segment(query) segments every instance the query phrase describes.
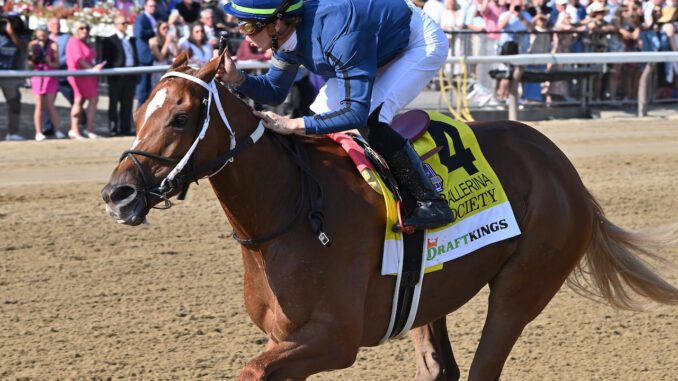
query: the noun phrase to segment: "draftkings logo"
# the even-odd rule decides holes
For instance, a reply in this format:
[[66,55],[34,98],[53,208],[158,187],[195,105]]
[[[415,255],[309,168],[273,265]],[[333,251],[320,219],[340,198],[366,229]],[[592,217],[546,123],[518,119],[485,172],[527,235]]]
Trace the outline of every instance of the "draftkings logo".
[[429,164],[425,163],[423,163],[424,170],[434,186],[435,189],[437,193],[443,192],[444,187],[443,186],[443,179],[438,175],[436,173]]
[[452,251],[481,238],[487,236],[504,229],[508,228],[509,226],[505,219],[501,219],[501,220],[489,223],[470,232],[448,241],[443,241],[439,246],[438,241],[440,237],[437,237],[433,240],[427,238],[427,262],[435,258],[435,257]]

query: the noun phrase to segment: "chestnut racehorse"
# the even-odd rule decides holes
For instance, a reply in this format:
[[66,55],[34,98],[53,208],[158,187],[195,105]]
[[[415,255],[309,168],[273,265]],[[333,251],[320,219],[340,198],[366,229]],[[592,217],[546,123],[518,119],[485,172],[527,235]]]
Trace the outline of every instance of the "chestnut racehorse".
[[[217,58],[198,70],[186,66],[186,55],[179,56],[148,99],[135,113],[137,138],[131,150],[126,152],[101,192],[109,213],[120,222],[136,226],[144,221],[149,208],[181,192],[180,174],[198,171],[197,177],[210,176],[211,185],[236,235],[244,239],[275,236],[263,242],[243,245],[245,307],[253,322],[269,336],[265,351],[245,365],[239,377],[243,380],[303,379],[321,371],[350,367],[361,346],[376,346],[388,327],[396,277],[379,275],[386,216],[383,199],[363,180],[344,151],[327,137],[301,137],[308,155],[310,169],[324,191],[325,230],[332,241],[329,247],[322,246],[304,218],[295,219],[302,204],[304,215],[309,206],[301,199],[303,170],[270,130],[260,136],[261,128],[248,106],[213,79],[219,64]],[[444,317],[464,304],[489,283],[490,293],[487,317],[469,374],[471,380],[497,380],[512,348],[525,326],[541,312],[569,276],[575,287],[583,287],[572,274],[588,273],[598,295],[617,308],[635,308],[636,294],[660,303],[678,304],[678,290],[650,271],[636,256],[640,254],[654,255],[638,246],[636,236],[609,222],[567,158],[550,140],[532,128],[516,121],[472,123],[479,145],[501,181],[514,210],[522,235],[501,241],[445,264],[442,270],[424,276],[419,308],[410,336],[415,344],[418,380],[458,379],[460,375],[448,338]],[[183,169],[166,178],[191,148],[195,149]],[[225,161],[230,152],[237,152],[232,163]],[[216,103],[223,105],[224,122]],[[205,118],[207,130],[201,130]]]

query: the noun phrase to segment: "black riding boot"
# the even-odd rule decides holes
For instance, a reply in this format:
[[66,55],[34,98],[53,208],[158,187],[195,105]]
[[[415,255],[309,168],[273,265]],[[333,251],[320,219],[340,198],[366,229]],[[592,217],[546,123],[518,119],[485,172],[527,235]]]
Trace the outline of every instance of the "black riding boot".
[[417,229],[431,229],[441,227],[454,222],[455,218],[452,211],[444,200],[439,196],[425,172],[421,161],[415,150],[409,143],[405,143],[402,149],[399,150],[385,159],[398,183],[409,191],[412,196],[416,199],[417,207],[402,219],[405,226],[411,226]]

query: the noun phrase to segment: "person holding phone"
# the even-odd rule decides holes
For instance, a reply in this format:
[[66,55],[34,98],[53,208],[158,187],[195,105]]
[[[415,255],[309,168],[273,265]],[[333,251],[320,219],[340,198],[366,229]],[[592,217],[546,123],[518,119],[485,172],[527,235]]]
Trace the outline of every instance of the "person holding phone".
[[[523,9],[521,0],[511,0],[507,10],[500,14],[497,23],[497,28],[502,31],[499,41],[499,55],[525,54],[528,52],[529,44],[529,34],[524,32],[533,30],[532,18],[528,12]],[[500,100],[505,100],[508,98],[510,82],[512,78],[518,78],[522,75],[523,66],[514,67],[501,64],[497,66],[499,70],[504,70],[508,73],[506,77],[500,79],[497,88],[497,95]]]
[[516,43],[519,48],[519,53],[526,54],[529,47],[529,34],[524,32],[533,30],[532,17],[524,8],[521,0],[511,0],[508,9],[499,16],[497,23],[497,28],[502,31],[499,45],[500,47],[510,41]]
[[[74,102],[71,111],[71,129],[68,134],[71,139],[83,139],[85,138],[78,129],[78,120],[86,101],[88,106],[85,111],[87,117],[86,126],[86,136],[92,139],[101,137],[93,132],[93,126],[98,98],[98,80],[96,76],[69,76],[68,81],[71,85],[74,91]],[[66,58],[68,70],[79,70],[88,69],[101,70],[106,63],[105,61],[98,64],[94,64],[96,57],[96,51],[94,47],[88,43],[90,26],[85,21],[77,21],[74,26],[74,36],[69,39],[66,48]]]
[[[35,140],[40,141],[45,140],[46,136],[42,132],[44,121],[44,108],[47,110],[55,130],[56,137],[60,139],[66,137],[59,129],[59,117],[54,105],[54,101],[58,87],[58,77],[31,77],[31,85],[35,100],[34,121],[36,131]],[[55,70],[59,68],[58,46],[55,42],[49,39],[48,31],[46,25],[39,25],[35,31],[35,40],[31,41],[28,46],[28,64],[35,71]]]

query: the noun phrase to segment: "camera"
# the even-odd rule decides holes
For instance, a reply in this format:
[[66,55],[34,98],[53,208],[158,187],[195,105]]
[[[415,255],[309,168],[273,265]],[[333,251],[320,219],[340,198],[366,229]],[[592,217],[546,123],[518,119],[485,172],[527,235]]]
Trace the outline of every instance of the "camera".
[[11,25],[12,30],[17,34],[21,35],[27,33],[28,31],[23,21],[19,15],[11,13],[7,14],[2,13],[4,14],[0,14],[0,34],[6,34],[6,29],[8,24]]
[[39,44],[35,44],[32,48],[28,53],[28,57],[31,62],[35,65],[43,63],[46,63],[46,56],[43,47]]
[[519,12],[521,11],[521,6],[519,5],[514,6],[514,11]]

